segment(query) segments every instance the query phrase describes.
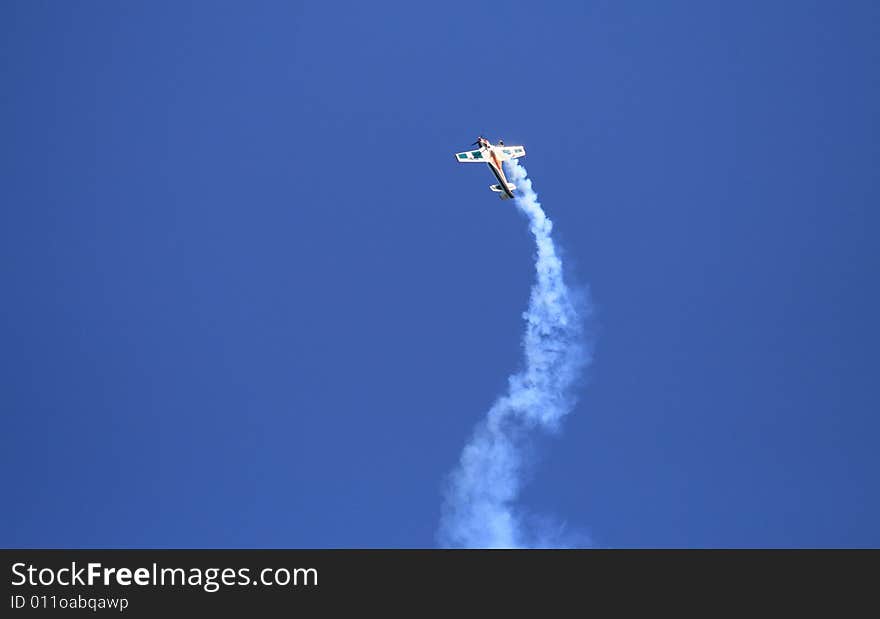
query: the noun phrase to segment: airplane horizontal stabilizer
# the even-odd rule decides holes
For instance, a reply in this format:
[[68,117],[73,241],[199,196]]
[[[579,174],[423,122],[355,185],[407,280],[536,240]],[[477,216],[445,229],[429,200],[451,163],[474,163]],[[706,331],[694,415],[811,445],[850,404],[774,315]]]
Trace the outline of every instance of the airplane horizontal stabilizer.
[[[488,186],[491,190],[499,194],[499,196],[502,200],[511,198],[507,193],[503,191],[503,188],[498,184]],[[511,192],[517,188],[512,183],[508,183],[507,186]]]

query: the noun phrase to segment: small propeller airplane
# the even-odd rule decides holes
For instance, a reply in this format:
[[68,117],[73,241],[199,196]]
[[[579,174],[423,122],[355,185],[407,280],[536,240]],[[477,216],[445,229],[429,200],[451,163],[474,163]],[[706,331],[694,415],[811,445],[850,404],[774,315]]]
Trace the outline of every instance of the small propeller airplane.
[[462,163],[471,162],[487,163],[500,184],[489,185],[490,190],[499,194],[499,198],[503,200],[513,198],[513,191],[517,188],[514,184],[507,181],[503,170],[502,161],[518,158],[525,155],[524,146],[505,146],[503,140],[499,140],[497,145],[493,145],[485,138],[481,136],[471,146],[479,146],[478,150],[455,153],[456,160]]

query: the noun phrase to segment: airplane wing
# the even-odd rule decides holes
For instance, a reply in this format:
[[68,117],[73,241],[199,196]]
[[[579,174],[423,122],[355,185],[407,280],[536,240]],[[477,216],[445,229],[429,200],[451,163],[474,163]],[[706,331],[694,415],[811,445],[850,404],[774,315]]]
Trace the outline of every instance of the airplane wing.
[[495,148],[499,155],[499,157],[502,161],[522,157],[526,154],[523,146],[518,145],[508,146],[501,146]]
[[474,162],[487,163],[489,158],[487,152],[479,150],[475,150],[473,151],[469,151],[457,153],[454,155],[459,162]]

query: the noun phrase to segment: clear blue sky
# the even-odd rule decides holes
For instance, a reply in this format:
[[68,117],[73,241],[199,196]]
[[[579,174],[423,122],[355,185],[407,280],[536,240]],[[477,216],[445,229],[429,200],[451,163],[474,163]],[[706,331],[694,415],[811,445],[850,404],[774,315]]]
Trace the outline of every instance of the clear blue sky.
[[542,442],[542,458],[522,502],[588,531],[604,547],[771,547],[880,546],[878,210],[880,11],[876,2],[573,2],[563,3],[17,2],[0,4],[0,410],[0,459],[5,475],[0,545],[10,547],[433,547],[443,484],[470,432],[519,366],[522,319],[532,281],[532,242],[523,217],[487,189],[493,178],[484,166],[458,166],[452,156],[482,134],[527,147],[526,164],[564,253],[569,282],[590,288],[597,310],[595,359],[562,435]]

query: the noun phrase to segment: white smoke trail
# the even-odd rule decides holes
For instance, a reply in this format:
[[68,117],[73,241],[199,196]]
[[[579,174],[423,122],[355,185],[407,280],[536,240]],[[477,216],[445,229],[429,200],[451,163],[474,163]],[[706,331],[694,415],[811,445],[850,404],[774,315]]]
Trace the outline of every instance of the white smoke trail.
[[529,306],[524,314],[526,329],[523,339],[525,367],[510,378],[508,392],[496,401],[465,447],[458,466],[450,478],[438,539],[442,546],[474,548],[520,548],[534,546],[545,547],[559,544],[547,536],[546,526],[533,526],[514,508],[523,484],[526,442],[530,430],[537,428],[556,432],[561,420],[573,408],[572,388],[582,369],[589,361],[590,354],[582,340],[582,318],[572,294],[563,281],[562,264],[551,238],[552,223],[542,209],[524,167],[512,159],[508,164],[508,177],[517,187],[515,203],[519,210],[527,215],[536,244],[536,280],[532,288]]

